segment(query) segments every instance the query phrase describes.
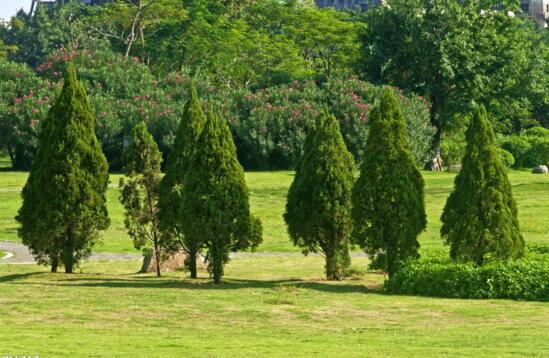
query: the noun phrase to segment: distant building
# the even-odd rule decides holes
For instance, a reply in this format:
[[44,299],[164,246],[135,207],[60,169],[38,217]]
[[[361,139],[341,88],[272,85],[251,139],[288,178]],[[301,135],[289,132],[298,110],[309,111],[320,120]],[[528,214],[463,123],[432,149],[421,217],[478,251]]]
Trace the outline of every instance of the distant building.
[[547,27],[547,21],[549,18],[549,0],[521,0],[520,6],[523,12],[536,21],[539,25],[543,27]]

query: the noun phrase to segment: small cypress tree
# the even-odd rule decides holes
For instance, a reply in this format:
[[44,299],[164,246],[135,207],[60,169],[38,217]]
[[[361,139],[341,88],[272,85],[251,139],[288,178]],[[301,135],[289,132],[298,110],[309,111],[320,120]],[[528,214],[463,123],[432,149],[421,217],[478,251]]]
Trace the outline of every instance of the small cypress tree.
[[229,128],[221,119],[212,113],[209,113],[207,121],[198,141],[195,153],[185,179],[184,196],[182,207],[183,228],[185,237],[193,240],[199,238],[208,251],[206,257],[208,268],[214,279],[214,283],[219,283],[223,274],[224,265],[229,261],[229,252],[257,247],[262,240],[261,224],[259,220],[251,216],[249,209],[248,189],[245,180],[244,171],[237,159],[236,150]]
[[390,276],[396,271],[400,262],[410,258],[417,258],[419,246],[417,237],[426,227],[426,218],[424,204],[424,182],[409,149],[407,132],[403,116],[393,92],[388,89],[380,102],[374,107],[369,118],[370,134],[367,141],[360,176],[353,189],[353,207],[352,214],[354,226],[353,239],[369,254],[375,257],[372,267],[384,269]]
[[349,236],[351,232],[351,193],[355,178],[356,169],[353,157],[347,149],[342,137],[338,122],[333,115],[324,112],[317,119],[314,127],[309,131],[304,146],[304,153],[297,167],[294,180],[289,189],[284,217],[287,224],[290,237],[293,243],[303,249],[304,254],[311,252],[322,252],[326,259],[326,278],[333,280],[339,280],[343,278],[350,265],[349,244]]
[[519,229],[517,206],[513,198],[510,184],[504,167],[501,161],[495,137],[488,119],[485,108],[481,105],[472,118],[466,133],[467,145],[466,150],[462,163],[462,169],[455,179],[454,189],[447,200],[442,216],[441,236],[450,247],[450,256],[456,261],[472,261],[481,266],[489,258],[503,259],[518,258],[524,255],[524,241]]
[[40,262],[52,264],[52,271],[56,271],[57,265],[61,260],[67,273],[72,273],[74,265],[91,253],[92,246],[96,243],[99,231],[107,228],[110,223],[107,212],[105,195],[109,178],[107,162],[94,132],[95,123],[94,116],[83,87],[77,79],[73,66],[69,63],[65,74],[64,85],[45,121],[39,140],[39,149],[26,184],[22,192],[23,204],[16,219],[21,224],[18,234]]
[[156,261],[157,276],[161,277],[161,254],[160,235],[158,221],[158,192],[161,179],[161,169],[162,155],[152,136],[148,131],[146,125],[143,121],[132,129],[132,141],[126,152],[127,164],[125,168],[125,173],[127,180],[121,177],[120,184],[121,191],[120,200],[125,209],[125,218],[124,223],[129,235],[132,239],[136,249],[144,249],[145,253],[144,264],[141,271],[147,272],[151,249]]
[[159,204],[159,222],[163,237],[164,246],[182,248],[188,253],[189,257],[186,263],[192,278],[197,278],[196,258],[202,247],[200,238],[185,237],[183,228],[184,222],[181,211],[185,178],[201,132],[206,121],[206,117],[202,109],[196,90],[193,85],[190,97],[185,106],[183,116],[180,122],[176,135],[174,146],[169,156],[166,173],[161,182]]

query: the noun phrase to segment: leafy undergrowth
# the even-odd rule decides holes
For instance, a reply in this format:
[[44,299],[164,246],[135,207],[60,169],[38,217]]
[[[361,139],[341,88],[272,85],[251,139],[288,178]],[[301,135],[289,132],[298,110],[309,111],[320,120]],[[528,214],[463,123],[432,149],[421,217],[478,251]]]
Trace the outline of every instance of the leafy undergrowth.
[[450,260],[445,253],[431,253],[418,260],[408,262],[384,284],[387,293],[456,298],[502,298],[528,300],[549,301],[549,256],[547,247],[534,246],[529,249],[527,254],[523,259],[505,262],[499,261],[489,263],[481,267],[467,263],[455,263]]

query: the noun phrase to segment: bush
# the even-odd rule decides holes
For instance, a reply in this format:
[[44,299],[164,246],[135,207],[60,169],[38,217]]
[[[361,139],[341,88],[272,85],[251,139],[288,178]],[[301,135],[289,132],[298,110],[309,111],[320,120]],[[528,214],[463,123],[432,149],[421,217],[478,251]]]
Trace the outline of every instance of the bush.
[[462,164],[460,163],[465,153],[466,142],[465,139],[464,130],[456,131],[445,135],[444,136],[441,142],[441,153],[444,165],[448,167],[454,165]]
[[533,137],[530,141],[530,148],[526,152],[523,158],[523,162],[529,167],[533,167],[539,165],[549,165],[549,138],[545,138]]
[[539,254],[531,250],[526,258],[515,261],[500,261],[481,267],[470,264],[454,263],[437,255],[430,255],[429,257],[407,262],[384,284],[387,292],[395,294],[404,294],[428,296],[458,298],[500,298],[549,301],[549,255]]
[[502,139],[500,142],[501,147],[512,154],[515,160],[514,168],[527,167],[533,167],[537,165],[549,165],[549,130],[542,127],[534,127],[524,131],[518,135],[509,136]]
[[512,154],[508,151],[502,148],[498,148],[500,156],[501,161],[503,165],[507,168],[509,168],[513,166],[515,162],[515,160]]
[[[338,120],[345,143],[357,162],[361,161],[368,132],[367,123],[372,106],[384,91],[384,87],[378,86],[353,78],[331,80],[319,86],[314,81],[305,82],[294,81],[290,84],[263,89],[254,93],[245,91],[234,91],[231,96],[218,99],[234,135],[240,161],[248,169],[285,169],[292,168],[300,156],[305,136],[323,106],[328,103],[331,110]],[[429,104],[421,97],[405,95],[397,89],[393,89],[404,116],[408,132],[411,151],[417,164],[421,166],[428,160],[431,141],[434,134],[434,129],[429,120]]]

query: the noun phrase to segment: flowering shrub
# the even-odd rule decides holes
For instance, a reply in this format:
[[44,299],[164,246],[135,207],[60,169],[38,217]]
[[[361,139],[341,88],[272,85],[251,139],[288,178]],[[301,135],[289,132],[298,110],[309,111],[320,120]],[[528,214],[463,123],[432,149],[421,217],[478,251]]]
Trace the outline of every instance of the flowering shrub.
[[55,91],[55,86],[48,81],[44,81],[37,77],[33,71],[25,65],[0,60],[0,146],[8,150],[13,168],[21,170],[29,169],[31,160],[35,153],[37,137],[41,120],[47,115],[52,96]]
[[[167,74],[163,77],[156,77],[137,59],[127,60],[103,46],[98,45],[96,50],[61,49],[51,54],[46,62],[37,68],[41,78],[28,68],[21,72],[21,79],[7,70],[2,75],[15,80],[2,83],[3,93],[11,94],[0,101],[0,125],[9,129],[2,131],[2,136],[9,134],[9,139],[2,139],[2,143],[9,143],[18,158],[19,168],[28,167],[35,150],[37,129],[48,108],[56,87],[60,84],[66,61],[74,61],[79,77],[85,87],[96,118],[96,133],[112,170],[121,169],[124,138],[138,122],[144,121],[166,159],[170,150],[192,78],[183,72]],[[367,123],[370,110],[384,88],[351,78],[346,80],[333,80],[319,86],[313,81],[296,81],[290,84],[267,88],[255,92],[212,87],[207,81],[193,80],[206,106],[221,112],[228,121],[234,137],[241,163],[248,169],[291,169],[301,153],[301,148],[307,131],[323,107],[327,106],[339,120],[346,144],[356,160],[360,161],[368,133]],[[419,97],[407,96],[395,89],[407,122],[412,152],[420,164],[426,161],[433,132],[428,116],[428,104]]]
[[[368,118],[370,110],[384,89],[354,78],[344,80],[333,80],[319,86],[312,82],[294,82],[289,85],[267,88],[256,92],[234,91],[223,109],[225,115],[234,134],[239,152],[239,157],[245,168],[262,169],[284,169],[291,168],[300,154],[305,134],[319,112],[325,105],[338,118],[346,145],[357,161],[361,160],[368,133]],[[418,164],[422,164],[428,160],[430,144],[435,129],[429,123],[428,103],[420,97],[408,96],[394,88],[407,122],[411,148]]]

